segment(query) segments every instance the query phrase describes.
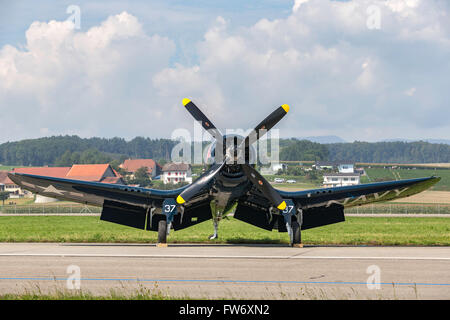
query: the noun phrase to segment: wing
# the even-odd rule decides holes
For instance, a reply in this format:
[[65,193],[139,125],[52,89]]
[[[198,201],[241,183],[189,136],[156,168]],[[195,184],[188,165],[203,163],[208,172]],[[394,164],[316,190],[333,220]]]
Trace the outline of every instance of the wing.
[[440,181],[441,177],[432,177],[382,182],[340,187],[314,189],[295,192],[290,192],[277,190],[283,198],[292,199],[296,204],[300,205],[303,209],[307,209],[315,207],[328,207],[334,204],[341,205],[346,208],[354,206],[378,202],[382,202],[407,197],[421,192],[429,188]]
[[[8,173],[9,178],[18,185],[36,194],[63,200],[72,201],[84,204],[104,207],[100,219],[145,230],[157,230],[158,223],[168,213],[163,211],[163,206],[176,198],[187,186],[172,190],[161,190],[120,185],[75,180],[15,173]],[[209,195],[207,190],[200,190],[182,209],[178,206],[169,207],[178,209],[173,212],[174,229],[181,229],[206,220],[211,216],[208,199]],[[182,213],[180,217],[177,213]]]
[[344,208],[377,202],[386,201],[407,197],[423,191],[440,181],[439,177],[423,178],[374,183],[342,187],[314,189],[295,192],[276,190],[288,205],[284,211],[274,209],[271,204],[256,188],[252,188],[245,196],[239,199],[235,214],[235,218],[267,230],[277,229],[281,232],[286,231],[285,222],[285,216],[288,214],[301,223],[302,230],[345,221]]

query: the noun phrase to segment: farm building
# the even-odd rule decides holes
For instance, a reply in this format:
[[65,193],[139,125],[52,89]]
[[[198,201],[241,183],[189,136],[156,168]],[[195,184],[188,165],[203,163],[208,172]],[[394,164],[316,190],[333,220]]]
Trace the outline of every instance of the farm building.
[[189,164],[181,163],[169,163],[164,165],[162,169],[162,180],[164,184],[171,183],[176,184],[180,182],[185,182],[192,183],[192,179],[191,168]]
[[146,167],[149,177],[153,178],[159,175],[160,175],[162,169],[161,166],[152,159],[128,159],[124,161],[124,163],[120,165],[120,168],[124,169],[131,177],[133,177],[135,172],[140,168],[142,167]]

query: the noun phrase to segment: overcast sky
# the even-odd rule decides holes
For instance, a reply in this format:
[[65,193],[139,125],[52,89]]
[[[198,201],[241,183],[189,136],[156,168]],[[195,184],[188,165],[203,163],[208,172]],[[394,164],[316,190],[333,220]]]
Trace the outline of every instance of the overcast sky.
[[[247,129],[254,126],[281,104],[290,104],[291,111],[277,126],[282,137],[299,137],[323,135],[337,135],[348,141],[360,140],[375,141],[394,138],[421,139],[427,138],[450,139],[450,0],[367,0],[333,1],[329,0],[265,1],[149,1],[57,1],[19,1],[0,4],[0,142],[64,134],[74,134],[84,137],[170,137],[173,130],[180,128],[193,129],[192,119],[182,106],[181,99],[188,97],[198,104],[218,127]],[[71,4],[80,8],[80,17],[66,12]]]

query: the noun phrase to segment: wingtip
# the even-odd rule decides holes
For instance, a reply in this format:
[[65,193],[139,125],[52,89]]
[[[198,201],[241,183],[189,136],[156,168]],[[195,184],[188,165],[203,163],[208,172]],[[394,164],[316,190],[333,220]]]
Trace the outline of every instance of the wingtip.
[[439,182],[441,179],[441,177],[437,176],[431,176],[430,179],[435,180],[433,181]]
[[191,100],[187,98],[185,98],[182,100],[183,106],[186,106],[190,101],[191,103]]
[[288,113],[290,109],[289,105],[285,104],[284,103],[281,107],[285,110],[286,113]]

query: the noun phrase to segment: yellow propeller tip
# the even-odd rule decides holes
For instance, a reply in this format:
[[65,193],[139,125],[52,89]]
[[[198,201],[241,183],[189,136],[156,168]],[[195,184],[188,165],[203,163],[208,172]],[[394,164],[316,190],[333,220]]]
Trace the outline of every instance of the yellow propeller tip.
[[283,106],[282,104],[282,108],[286,111],[284,112],[288,113],[290,108],[289,105],[285,104]]
[[182,204],[186,201],[179,195],[176,200],[178,204]]
[[284,210],[286,207],[287,206],[285,201],[283,201],[277,208],[280,210]]
[[184,98],[182,101],[183,105],[186,106],[190,101],[191,103],[191,100],[187,98]]

